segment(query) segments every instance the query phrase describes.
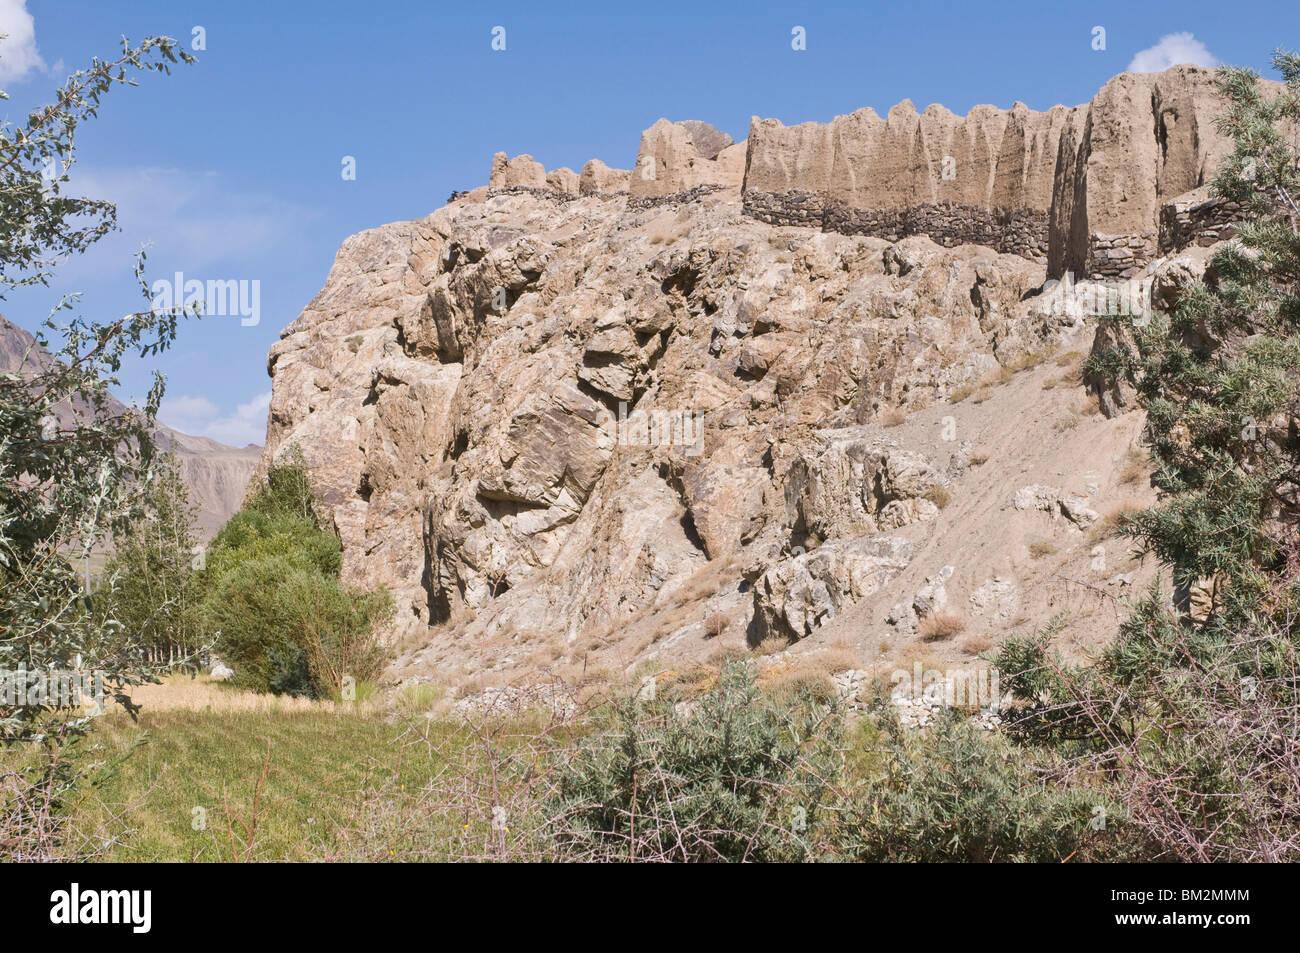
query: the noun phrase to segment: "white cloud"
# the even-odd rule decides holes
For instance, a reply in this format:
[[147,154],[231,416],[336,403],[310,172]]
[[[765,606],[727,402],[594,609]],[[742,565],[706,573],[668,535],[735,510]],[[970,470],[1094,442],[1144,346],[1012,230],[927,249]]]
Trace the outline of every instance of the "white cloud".
[[45,72],[46,66],[37,49],[33,16],[26,10],[26,0],[0,0],[0,33],[5,39],[0,40],[0,82],[8,83],[22,79],[34,69]]
[[1137,53],[1126,69],[1131,72],[1147,73],[1162,71],[1174,65],[1189,64],[1206,67],[1213,67],[1219,65],[1218,59],[1189,31],[1164,35],[1158,43]]
[[253,397],[249,402],[238,405],[233,413],[223,416],[220,409],[212,401],[200,396],[165,397],[159,410],[158,419],[172,428],[191,435],[205,436],[231,446],[242,447],[248,444],[262,444],[265,439],[267,414],[272,392],[267,391]]
[[248,279],[259,278],[259,264],[292,249],[316,213],[272,195],[244,191],[217,172],[154,167],[95,169],[74,166],[70,173],[69,193],[116,203],[120,230],[97,243],[85,254],[65,261],[59,271],[64,281],[77,281],[121,275],[124,263],[144,244],[150,244],[150,274],[156,277],[180,269],[189,276],[204,279],[214,277]]

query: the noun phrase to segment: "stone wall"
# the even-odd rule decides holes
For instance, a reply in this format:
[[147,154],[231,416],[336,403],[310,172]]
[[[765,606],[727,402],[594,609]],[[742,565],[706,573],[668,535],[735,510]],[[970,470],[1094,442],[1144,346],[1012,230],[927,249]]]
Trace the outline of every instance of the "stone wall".
[[672,204],[685,204],[698,201],[707,195],[723,190],[725,186],[714,184],[703,184],[683,191],[659,195],[637,197],[629,194],[627,205],[628,209],[647,209]]
[[1242,219],[1242,209],[1238,203],[1202,196],[1198,196],[1166,204],[1161,210],[1159,233],[1159,249],[1162,255],[1192,245],[1206,246],[1230,238],[1237,233],[1234,223]]
[[748,139],[739,143],[704,122],[660,120],[643,132],[634,169],[618,171],[592,159],[578,175],[565,168],[548,172],[529,156],[494,156],[490,185],[493,191],[521,189],[567,198],[575,195],[625,196],[631,209],[694,201],[718,189],[741,187],[744,214],[762,221],[896,240],[923,233],[941,245],[977,244],[1046,264],[1048,277],[1130,278],[1138,275],[1154,258],[1193,244],[1210,244],[1231,236],[1239,208],[1209,199],[1207,185],[1229,145],[1214,124],[1225,108],[1211,69],[1180,65],[1158,74],[1123,73],[1110,80],[1088,104],[1037,112],[1018,102],[1009,111],[981,105],[960,117],[935,104],[918,113],[909,100],[897,105],[883,118],[867,107],[827,123],[809,122],[787,127],[776,119],[752,118]]
[[924,233],[940,244],[975,243],[1047,263],[1049,276],[1133,277],[1158,255],[1194,243],[1208,244],[1228,236],[1237,210],[1185,197],[1208,183],[1229,146],[1214,124],[1225,108],[1211,69],[1180,65],[1158,74],[1124,73],[1111,80],[1087,105],[1036,112],[1019,103],[1007,111],[979,105],[962,118],[936,105],[920,113],[906,100],[882,118],[868,108],[823,124],[805,123],[788,127],[776,120],[755,118],[751,124],[743,192],[744,213],[761,220],[893,239]]
[[1095,234],[1090,236],[1089,251],[1084,272],[1090,277],[1096,279],[1126,279],[1138,276],[1154,256],[1155,235],[1152,231],[1134,235],[1126,234],[1113,235]]
[[820,194],[807,192],[765,193],[747,191],[744,195],[744,214],[772,224],[810,226],[845,234],[864,235],[894,241],[913,235],[925,234],[941,246],[952,247],[963,244],[977,244],[1045,263],[1048,241],[1047,212],[1033,209],[989,209],[952,202],[926,203],[902,209],[870,209],[856,208],[839,201],[826,202]]

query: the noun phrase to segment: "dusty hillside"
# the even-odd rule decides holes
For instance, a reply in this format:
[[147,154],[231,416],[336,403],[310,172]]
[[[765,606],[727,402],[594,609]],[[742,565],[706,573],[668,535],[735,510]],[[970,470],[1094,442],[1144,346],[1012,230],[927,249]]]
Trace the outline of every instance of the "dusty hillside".
[[[425,219],[371,229],[345,241],[323,289],[273,347],[268,363],[274,382],[265,461],[301,446],[343,545],[347,580],[393,589],[399,608],[393,677],[450,680],[491,670],[503,679],[600,669],[618,673],[650,658],[672,665],[743,645],[835,656],[835,666],[868,669],[922,660],[964,666],[1007,635],[1060,618],[1063,649],[1085,653],[1113,633],[1125,599],[1154,579],[1111,534],[1116,513],[1152,502],[1139,447],[1142,416],[1121,393],[1090,393],[1076,371],[1097,335],[1115,333],[1116,294],[1167,296],[1203,268],[1205,248],[1231,234],[1232,209],[1210,201],[1202,189],[1222,145],[1200,130],[1214,113],[1206,72],[1182,67],[1151,79],[1119,76],[1088,105],[1034,116],[980,106],[967,119],[903,110],[879,128],[779,127],[756,119],[748,142],[733,144],[702,123],[655,123],[629,173],[592,161],[579,173],[497,155],[488,186],[463,194]],[[1118,170],[1109,138],[1154,116],[1151,181]],[[968,142],[955,173],[988,179],[954,198],[916,184],[944,173],[947,142]],[[1099,204],[1109,181],[1117,191],[1147,190],[1116,217]]]
[[[254,445],[238,448],[227,446],[205,437],[187,435],[160,424],[157,437],[160,448],[175,453],[192,502],[197,505],[197,531],[201,538],[210,538],[238,508],[261,456],[261,448]],[[48,354],[33,348],[33,337],[27,332],[0,315],[0,371],[19,371],[25,366],[40,365],[49,360]],[[115,414],[124,411],[125,405],[115,404]]]

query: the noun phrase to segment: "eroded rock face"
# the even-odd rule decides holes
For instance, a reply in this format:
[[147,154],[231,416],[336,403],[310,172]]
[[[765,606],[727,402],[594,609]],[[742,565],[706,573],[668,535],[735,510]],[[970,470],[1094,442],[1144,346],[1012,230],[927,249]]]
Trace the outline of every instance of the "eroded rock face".
[[891,240],[922,233],[942,244],[978,243],[1047,262],[1050,276],[1133,277],[1156,255],[1201,242],[1221,240],[1234,211],[1201,195],[1229,144],[1213,125],[1227,105],[1215,89],[1213,70],[1183,65],[1157,74],[1124,73],[1111,80],[1087,105],[1036,112],[1017,102],[1009,111],[978,105],[962,118],[935,104],[920,113],[905,99],[883,118],[867,108],[824,124],[806,123],[788,127],[774,119],[752,119],[743,192],[748,213],[773,223],[812,224],[846,233],[876,235]]
[[[904,105],[883,120],[866,110],[828,125],[753,123],[749,142],[734,144],[705,124],[660,121],[643,135],[640,156],[655,159],[653,180],[590,161],[579,175],[497,155],[490,188],[474,189],[425,219],[375,228],[345,241],[323,289],[271,350],[274,385],[265,462],[301,446],[343,547],[346,580],[391,588],[425,665],[465,664],[477,644],[504,646],[493,665],[575,658],[591,646],[607,646],[623,665],[702,630],[702,598],[738,614],[717,624],[756,639],[806,640],[879,592],[897,633],[948,604],[1009,612],[1032,594],[982,548],[978,570],[942,554],[949,495],[965,493],[973,457],[964,437],[943,436],[956,417],[939,416],[925,446],[893,440],[891,426],[963,394],[1090,328],[1090,315],[1052,304],[1045,245],[1036,243],[1061,210],[1062,182],[1087,163],[1090,107],[1044,113],[979,107],[966,117]],[[1098,517],[1090,497],[1057,480],[1059,470],[986,488],[987,503],[1020,532],[1061,530],[1067,542]],[[1138,107],[1144,82],[1178,108],[1178,124],[1202,106],[1177,91],[1204,78],[1173,70],[1168,79],[1123,80],[1096,111]],[[1189,154],[1160,159],[1158,189],[1179,189],[1200,175],[1214,144],[1178,133],[1170,141]],[[833,227],[855,209],[911,216],[891,233]],[[1061,422],[1036,413],[1047,391],[1040,387],[1012,416],[1032,417],[1044,439],[1061,440]],[[977,210],[965,231],[927,235],[953,210]],[[1152,294],[1176,295],[1185,276],[1170,263]],[[757,194],[782,195],[782,215],[757,215]],[[976,181],[943,179],[943,156],[952,155]],[[1108,221],[1100,209],[1078,212],[1087,223]],[[998,560],[1026,548],[1010,536]],[[632,630],[650,632],[645,643],[621,643]]]
[[710,187],[740,187],[745,173],[746,143],[733,144],[730,136],[701,121],[672,122],[661,119],[643,133],[636,161],[629,183],[630,196],[636,200],[650,200]]
[[[869,537],[935,516],[925,490],[942,479],[932,462],[867,431],[886,407],[924,405],[1011,355],[1039,346],[1051,331],[1019,301],[1037,279],[1033,263],[978,247],[945,250],[920,237],[901,244],[768,225],[743,216],[738,198],[632,211],[602,196],[560,198],[521,191],[460,200],[422,221],[392,224],[352,237],[341,249],[325,287],[271,351],[273,386],[267,460],[301,446],[343,547],[346,580],[393,589],[405,623],[417,627],[493,617],[495,623],[572,636],[611,624],[672,595],[703,565],[798,541],[810,549],[836,538]],[[819,576],[834,607],[862,591],[861,547],[846,549],[851,565],[831,560]]]
[[582,195],[597,193],[614,193],[627,191],[629,182],[629,171],[621,169],[611,169],[598,159],[591,159],[584,165],[580,175],[579,190]]

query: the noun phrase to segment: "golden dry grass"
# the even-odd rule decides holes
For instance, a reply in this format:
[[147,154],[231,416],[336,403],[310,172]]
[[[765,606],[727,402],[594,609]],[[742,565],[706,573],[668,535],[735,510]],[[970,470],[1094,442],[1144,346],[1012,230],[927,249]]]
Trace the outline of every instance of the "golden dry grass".
[[1135,498],[1127,497],[1114,504],[1094,523],[1089,532],[1090,541],[1096,542],[1113,537],[1117,534],[1124,519],[1129,516],[1141,512],[1147,508],[1146,504]]
[[1126,454],[1119,476],[1118,481],[1121,485],[1139,485],[1149,479],[1149,463],[1147,453],[1138,447],[1131,447]]
[[889,408],[880,415],[880,421],[883,427],[890,428],[900,426],[906,421],[907,417],[906,413],[899,408]]
[[946,488],[938,484],[934,484],[928,488],[923,494],[924,498],[935,504],[939,509],[943,509],[947,506],[951,499],[951,494]]
[[1032,541],[1028,547],[1030,555],[1035,559],[1054,554],[1058,551],[1058,546],[1053,542],[1045,539]]
[[[133,687],[129,693],[133,702],[148,711],[200,711],[277,713],[298,712],[339,712],[356,713],[360,708],[372,709],[377,706],[373,698],[350,702],[339,702],[281,695],[262,694],[238,689],[204,675],[194,676],[175,674],[165,676],[160,684],[149,684]],[[110,701],[105,707],[111,715],[118,706]]]
[[924,641],[937,641],[949,639],[960,634],[965,630],[966,624],[965,618],[955,612],[937,612],[923,619],[917,630]]

